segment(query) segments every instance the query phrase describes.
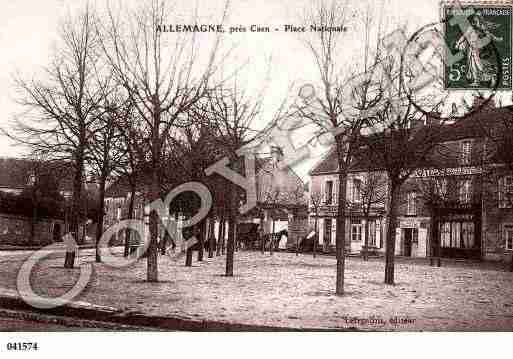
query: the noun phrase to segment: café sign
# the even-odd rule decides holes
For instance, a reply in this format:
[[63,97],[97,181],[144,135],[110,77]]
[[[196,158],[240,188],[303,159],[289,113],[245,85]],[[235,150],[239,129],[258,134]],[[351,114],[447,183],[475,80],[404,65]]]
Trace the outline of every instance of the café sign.
[[401,228],[420,228],[421,221],[419,219],[411,218],[400,219],[399,226]]
[[443,168],[444,169],[432,168],[424,168],[418,169],[413,172],[412,177],[422,178],[423,177],[431,177],[450,176],[454,176],[473,175],[480,174],[484,171],[481,166],[467,166],[465,167]]

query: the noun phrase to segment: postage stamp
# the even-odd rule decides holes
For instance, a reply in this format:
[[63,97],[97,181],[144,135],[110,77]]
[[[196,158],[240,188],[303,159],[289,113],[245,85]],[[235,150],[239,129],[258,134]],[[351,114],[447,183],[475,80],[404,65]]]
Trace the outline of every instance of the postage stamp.
[[445,89],[452,90],[511,90],[512,85],[511,74],[512,67],[511,63],[512,57],[512,6],[488,4],[451,2],[441,4],[441,12],[444,30],[444,38],[446,45],[446,51],[444,65],[444,79]]

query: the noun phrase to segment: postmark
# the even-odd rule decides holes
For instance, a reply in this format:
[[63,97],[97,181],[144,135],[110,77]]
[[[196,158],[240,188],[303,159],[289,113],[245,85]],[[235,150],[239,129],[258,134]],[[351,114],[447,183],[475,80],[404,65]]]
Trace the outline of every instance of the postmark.
[[444,85],[446,90],[511,90],[512,84],[511,76],[512,42],[512,5],[450,2],[441,4],[441,12],[446,49],[444,65]]

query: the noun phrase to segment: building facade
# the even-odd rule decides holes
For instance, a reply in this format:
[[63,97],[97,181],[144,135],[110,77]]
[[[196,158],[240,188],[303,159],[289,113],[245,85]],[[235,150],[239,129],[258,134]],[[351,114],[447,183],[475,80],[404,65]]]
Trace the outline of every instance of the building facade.
[[[289,167],[280,165],[283,158],[282,151],[277,147],[271,147],[271,156],[256,158],[255,165],[255,180],[257,200],[257,206],[239,218],[239,223],[253,223],[258,224],[265,234],[274,232],[287,231],[288,235],[280,245],[282,249],[294,247],[299,237],[305,236],[307,232],[307,205],[308,197],[305,193],[305,184],[297,174]],[[106,189],[104,226],[107,228],[128,216],[131,191],[125,180],[121,178]],[[141,220],[144,224],[141,231],[146,238],[149,234],[149,210],[146,205],[144,194],[146,192],[144,174],[138,180],[136,195],[134,199],[134,210],[132,218]],[[213,233],[216,239],[219,233],[220,217],[207,218],[207,233]],[[175,220],[181,221],[186,219],[183,213],[174,213]],[[225,223],[224,237],[228,237],[227,223]],[[162,226],[161,239],[164,235],[164,227]],[[163,218],[164,223],[172,218]],[[125,233],[120,233],[121,238]]]
[[69,165],[62,162],[48,162],[19,158],[0,158],[0,190],[4,195],[0,196],[0,208],[0,245],[18,246],[31,245],[45,245],[53,242],[60,241],[66,230],[66,219],[55,215],[50,216],[35,212],[27,213],[18,207],[32,207],[35,200],[23,202],[15,199],[23,195],[25,191],[41,181],[46,184],[51,183],[56,185],[58,191],[63,198],[70,198],[72,191],[72,179],[69,173]]
[[[443,124],[440,138],[422,167],[415,170],[401,188],[395,237],[395,255],[411,257],[427,257],[433,255],[451,258],[498,260],[511,261],[513,246],[513,176],[511,163],[501,162],[496,155],[499,148],[488,130],[504,126],[504,119],[512,117],[511,107],[496,108],[491,104],[457,122]],[[366,177],[373,173],[385,177],[383,184],[385,194],[388,188],[385,174],[376,164],[367,166],[366,171],[358,160],[348,175],[346,199],[349,204],[346,222],[346,249],[351,253],[359,253],[365,240],[365,234],[362,228],[366,222],[370,222],[369,241],[379,252],[385,252],[388,203],[386,197],[382,202],[373,204],[367,213],[362,212],[362,191],[365,192]],[[325,247],[325,243],[334,244],[335,229],[338,171],[333,149],[310,173],[312,180],[309,214],[311,224],[317,218],[319,232],[319,244]],[[317,215],[313,203],[316,192],[321,194],[319,210]],[[428,118],[423,121],[417,121],[411,126],[422,126],[431,125]]]

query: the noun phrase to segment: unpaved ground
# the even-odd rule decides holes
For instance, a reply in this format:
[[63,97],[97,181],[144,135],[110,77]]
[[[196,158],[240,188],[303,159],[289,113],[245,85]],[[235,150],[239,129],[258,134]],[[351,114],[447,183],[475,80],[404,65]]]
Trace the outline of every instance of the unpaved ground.
[[[202,263],[194,262],[193,267],[184,267],[182,258],[176,261],[166,256],[159,258],[160,283],[145,283],[146,264],[144,260],[128,268],[114,269],[95,263],[95,276],[87,289],[78,299],[89,302],[153,315],[185,317],[201,320],[216,320],[249,324],[309,328],[353,328],[373,330],[513,330],[513,273],[491,269],[486,265],[432,267],[414,262],[400,262],[396,267],[396,286],[383,285],[384,262],[380,260],[365,262],[358,258],[348,258],[346,262],[346,295],[339,297],[334,295],[335,260],[330,257],[313,258],[309,255],[296,256],[291,253],[277,253],[273,255],[242,251],[236,253],[235,274],[233,278],[224,277],[225,256],[207,259]],[[69,289],[78,274],[78,269],[69,271],[61,268],[63,259],[49,259],[39,265],[32,281],[37,292],[53,296]],[[17,270],[20,266],[22,256],[2,256],[0,263],[0,277],[4,287],[15,288]],[[90,254],[81,258],[82,263],[95,260]]]

